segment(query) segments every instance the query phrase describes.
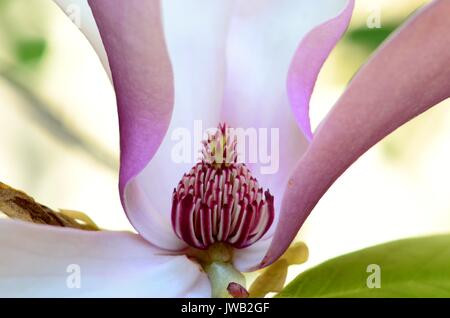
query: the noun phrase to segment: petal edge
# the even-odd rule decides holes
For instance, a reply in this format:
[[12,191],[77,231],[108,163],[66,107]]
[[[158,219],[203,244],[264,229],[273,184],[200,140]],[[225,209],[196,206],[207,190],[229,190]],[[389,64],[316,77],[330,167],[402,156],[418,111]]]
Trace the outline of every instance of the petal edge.
[[342,173],[367,150],[401,125],[442,101],[450,97],[450,85],[448,81],[450,77],[450,37],[448,33],[450,21],[447,17],[450,12],[450,2],[443,0],[436,0],[421,10],[387,41],[358,73],[340,99],[325,119],[318,130],[308,150],[298,164],[290,179],[288,188],[283,199],[280,220],[271,246],[260,267],[266,266],[274,262],[287,248],[310,213],[322,196]]
[[292,109],[297,123],[308,140],[311,141],[313,137],[310,120],[309,111],[309,104],[317,78],[322,67],[331,52],[346,30],[350,22],[355,3],[355,0],[349,0],[347,5],[343,11],[335,18],[325,22],[311,31],[303,40],[297,49],[290,66],[287,83],[287,90]]

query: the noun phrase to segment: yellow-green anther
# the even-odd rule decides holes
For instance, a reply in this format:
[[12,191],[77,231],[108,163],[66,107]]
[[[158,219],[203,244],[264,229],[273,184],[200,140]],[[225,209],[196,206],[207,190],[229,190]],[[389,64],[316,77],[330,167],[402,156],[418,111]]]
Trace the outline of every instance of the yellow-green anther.
[[261,298],[272,292],[280,292],[284,287],[286,280],[289,266],[305,263],[308,258],[309,253],[306,244],[302,242],[297,242],[290,247],[275,263],[263,270],[260,276],[258,276],[249,289],[250,297],[255,298]]

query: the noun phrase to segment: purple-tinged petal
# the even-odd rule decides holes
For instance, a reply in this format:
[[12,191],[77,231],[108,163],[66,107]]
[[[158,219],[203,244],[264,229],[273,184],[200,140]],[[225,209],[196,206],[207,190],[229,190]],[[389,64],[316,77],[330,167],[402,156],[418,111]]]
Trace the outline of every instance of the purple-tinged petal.
[[126,2],[118,0],[89,0],[90,4],[109,58],[117,100],[120,124],[121,140],[121,166],[120,185],[122,194],[127,182],[141,171],[156,152],[167,130],[170,120],[174,101],[173,74],[165,43],[162,25],[159,1],[149,1],[131,0]]
[[298,48],[293,59],[289,72],[287,86],[288,94],[296,120],[298,124],[309,141],[313,138],[311,127],[309,112],[309,107],[310,101],[318,75],[324,63],[332,50],[345,32],[350,22],[354,6],[354,0],[350,0],[346,8],[335,18],[324,23],[313,30],[303,39]]
[[450,35],[448,31],[450,27],[450,1],[440,0],[432,3],[417,14],[386,43],[358,73],[340,99],[325,119],[318,130],[308,150],[298,164],[290,179],[288,188],[283,199],[280,220],[271,246],[260,266],[264,267],[275,261],[288,247],[306,218],[325,192],[344,171],[365,152],[380,140],[400,126],[450,96]]
[[[170,250],[180,250],[186,246],[175,234],[172,229],[170,220],[173,190],[185,173],[190,170],[198,158],[201,147],[202,136],[195,135],[194,121],[199,120],[204,129],[217,126],[220,121],[219,113],[223,95],[225,42],[232,1],[186,0],[163,1],[163,11],[164,31],[171,62],[173,66],[175,89],[175,103],[172,118],[166,135],[154,157],[136,177],[132,179],[126,189],[126,201],[140,210],[134,214],[134,224],[142,235],[157,246]],[[163,226],[167,235],[161,236],[154,229]],[[184,146],[186,141],[187,146],[180,151],[180,145]],[[137,195],[131,192],[140,191]]]
[[[245,149],[246,154],[245,161],[260,184],[264,187],[269,188],[274,197],[275,211],[280,211],[283,193],[287,185],[287,181],[295,165],[306,149],[308,143],[298,125],[293,114],[286,86],[291,62],[299,48],[299,44],[307,38],[309,43],[320,35],[322,40],[326,31],[320,32],[321,28],[328,26],[327,21],[335,21],[337,16],[346,8],[346,13],[351,14],[349,0],[323,0],[309,1],[287,0],[250,0],[236,3],[231,22],[227,43],[227,79],[222,119],[232,127],[249,129],[246,142],[250,143],[252,139],[257,140]],[[251,252],[247,253],[247,248],[237,257],[240,268],[248,270],[260,263],[265,254],[266,249],[250,246]],[[269,245],[274,226],[263,237],[265,247]],[[312,48],[303,45],[304,54],[311,55],[312,49],[317,53],[317,47]],[[253,146],[256,146],[256,163],[249,154]],[[279,213],[276,213],[274,223],[276,224]],[[251,135],[256,130],[256,137]],[[315,29],[313,35],[308,33]],[[327,55],[329,51],[320,54]]]
[[125,1],[117,0],[90,0],[89,3],[98,26],[109,59],[117,100],[120,125],[121,164],[120,171],[120,193],[125,210],[132,224],[144,237],[149,238],[150,234],[147,225],[137,221],[143,218],[140,214],[148,212],[142,209],[131,209],[127,207],[126,192],[127,184],[141,172],[157,151],[168,128],[171,118],[174,100],[173,74],[165,42],[161,18],[161,10],[159,1],[155,0],[150,1],[132,0]]
[[153,247],[141,237],[132,233],[103,231],[93,232],[48,226],[3,219],[0,223],[0,296],[5,297],[210,297],[211,293],[209,280],[199,266],[182,255],[161,255],[162,251]]

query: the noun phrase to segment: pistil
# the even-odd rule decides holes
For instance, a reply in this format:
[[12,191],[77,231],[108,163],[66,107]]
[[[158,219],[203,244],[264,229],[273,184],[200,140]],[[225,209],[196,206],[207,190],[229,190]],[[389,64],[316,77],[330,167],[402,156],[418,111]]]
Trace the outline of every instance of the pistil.
[[274,219],[274,198],[268,190],[264,191],[245,164],[237,162],[237,139],[231,136],[226,125],[219,125],[217,132],[211,135],[203,143],[202,160],[183,176],[178,185],[174,190],[172,200],[172,224],[174,231],[178,237],[192,247],[187,255],[198,261],[207,274],[211,283],[213,297],[243,297],[248,294],[245,288],[245,277],[233,265],[233,248],[243,249],[260,240],[269,229]]

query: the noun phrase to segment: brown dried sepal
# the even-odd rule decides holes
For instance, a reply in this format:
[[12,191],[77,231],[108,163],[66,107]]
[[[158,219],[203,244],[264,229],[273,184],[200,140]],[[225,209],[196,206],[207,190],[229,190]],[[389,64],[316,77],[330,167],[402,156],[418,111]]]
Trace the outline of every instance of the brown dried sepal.
[[36,202],[34,199],[23,192],[12,188],[7,185],[0,182],[0,211],[10,218],[40,224],[44,224],[62,227],[66,227],[87,230],[99,230],[97,226],[92,222],[88,222],[68,215],[63,212],[57,212],[47,207]]

